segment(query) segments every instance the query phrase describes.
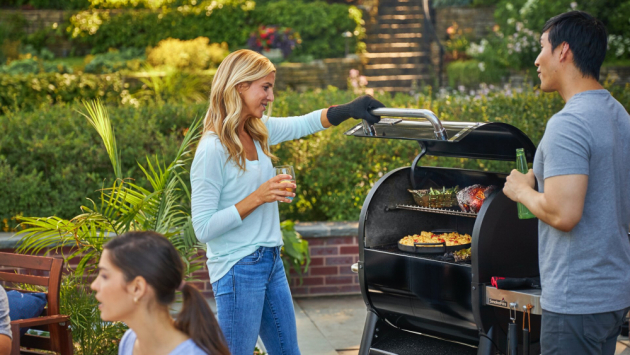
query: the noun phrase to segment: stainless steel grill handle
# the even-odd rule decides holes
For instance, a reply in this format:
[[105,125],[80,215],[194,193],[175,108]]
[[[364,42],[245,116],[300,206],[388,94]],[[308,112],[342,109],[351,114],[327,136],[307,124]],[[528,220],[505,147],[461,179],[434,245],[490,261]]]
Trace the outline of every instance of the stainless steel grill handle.
[[[441,140],[448,140],[448,136],[446,131],[438,117],[432,111],[424,109],[396,108],[378,108],[370,111],[373,115],[380,116],[403,117],[423,118],[430,122],[433,126],[436,139]],[[366,121],[362,120],[363,129],[365,134],[374,137],[375,133],[373,126]]]

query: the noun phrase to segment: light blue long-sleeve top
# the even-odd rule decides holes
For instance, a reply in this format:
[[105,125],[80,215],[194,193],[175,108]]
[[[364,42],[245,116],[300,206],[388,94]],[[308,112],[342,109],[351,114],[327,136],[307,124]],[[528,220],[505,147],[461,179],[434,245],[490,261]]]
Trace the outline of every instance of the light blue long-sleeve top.
[[[242,258],[252,253],[260,246],[271,247],[283,245],[279,217],[278,202],[265,203],[257,208],[243,220],[234,206],[256,190],[275,175],[271,159],[264,154],[259,143],[255,141],[258,161],[246,161],[246,170],[242,171],[232,161],[228,161],[228,155],[216,134],[208,131],[200,140],[191,168],[192,206],[192,222],[198,240],[207,244],[207,264],[211,282],[217,282]],[[324,129],[321,123],[321,109],[302,116],[278,118],[263,118],[269,133],[268,141],[270,146],[286,141],[300,138]],[[284,165],[292,162],[280,162]]]

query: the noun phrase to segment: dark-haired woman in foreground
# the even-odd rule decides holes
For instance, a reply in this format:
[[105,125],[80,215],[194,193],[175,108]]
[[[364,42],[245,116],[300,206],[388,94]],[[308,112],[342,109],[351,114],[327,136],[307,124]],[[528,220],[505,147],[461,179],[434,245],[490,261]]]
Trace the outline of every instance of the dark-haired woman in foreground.
[[[113,239],[106,244],[99,264],[99,275],[90,287],[95,291],[101,313],[101,318],[105,321],[122,321],[130,327],[119,344],[119,355],[174,355],[229,354],[219,327],[207,303],[198,290],[183,281],[184,266],[177,251],[167,239],[158,233],[146,231],[144,232],[129,232]],[[176,319],[172,319],[169,312],[169,305],[174,301],[176,289],[183,293],[183,307]]]

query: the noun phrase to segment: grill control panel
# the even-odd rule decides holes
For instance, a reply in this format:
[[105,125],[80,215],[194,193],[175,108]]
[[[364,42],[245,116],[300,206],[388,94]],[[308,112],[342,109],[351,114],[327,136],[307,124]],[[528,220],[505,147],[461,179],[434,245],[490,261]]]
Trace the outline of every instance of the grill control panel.
[[524,306],[529,304],[534,306],[531,310],[531,314],[542,315],[542,309],[540,303],[541,289],[530,289],[508,290],[498,289],[492,286],[486,286],[485,293],[485,305],[508,309],[510,309],[510,303],[516,303],[516,308],[520,309]]

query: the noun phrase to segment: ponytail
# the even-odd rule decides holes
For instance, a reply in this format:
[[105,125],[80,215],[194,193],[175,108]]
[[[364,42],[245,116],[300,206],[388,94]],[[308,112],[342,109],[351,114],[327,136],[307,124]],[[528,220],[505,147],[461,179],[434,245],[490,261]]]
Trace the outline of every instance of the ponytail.
[[194,287],[185,282],[182,289],[183,299],[183,307],[175,322],[175,327],[190,337],[196,345],[210,355],[230,355],[229,350],[225,343],[222,333],[217,331],[220,328],[211,310],[206,301],[199,291]]
[[176,249],[163,235],[152,231],[133,231],[114,238],[104,245],[104,249],[109,250],[111,262],[122,271],[127,282],[131,281],[138,276],[142,276],[153,289],[159,303],[167,306],[175,300],[175,290],[181,290],[183,294],[183,307],[175,323],[176,328],[189,336],[197,346],[210,355],[229,355],[229,351],[217,322],[206,301],[197,289],[182,281],[184,274],[184,265]]

